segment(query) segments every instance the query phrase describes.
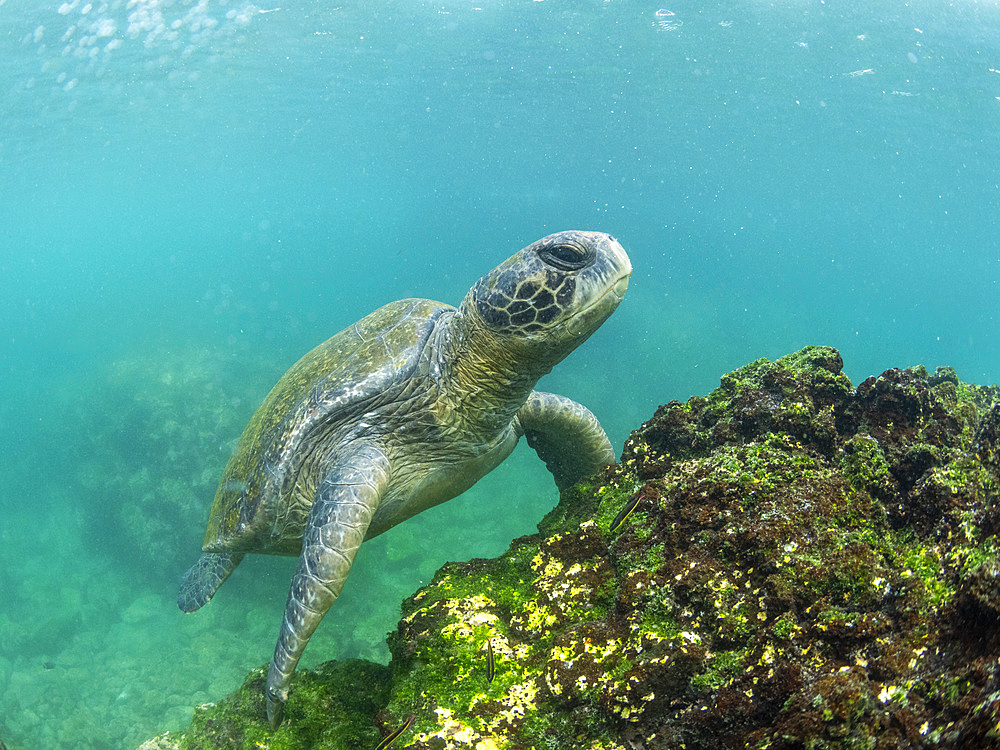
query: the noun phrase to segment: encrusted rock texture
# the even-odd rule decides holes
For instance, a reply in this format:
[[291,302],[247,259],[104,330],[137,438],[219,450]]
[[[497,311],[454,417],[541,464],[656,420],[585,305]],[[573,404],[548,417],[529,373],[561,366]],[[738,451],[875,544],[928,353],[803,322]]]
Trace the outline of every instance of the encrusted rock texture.
[[392,663],[334,662],[297,673],[282,728],[268,732],[263,715],[263,671],[253,672],[242,689],[218,704],[200,708],[186,733],[158,738],[148,747],[372,748],[413,717],[392,748],[506,750],[579,748],[585,750],[901,748],[1000,748],[1000,388],[963,384],[952,369],[892,369],[852,387],[833,348],[811,347],[773,362],[761,359],[725,376],[711,395],[667,403],[627,439],[620,464],[567,491],[533,536],[516,539],[503,557],[447,564],[428,585],[406,600],[397,630],[389,636]]

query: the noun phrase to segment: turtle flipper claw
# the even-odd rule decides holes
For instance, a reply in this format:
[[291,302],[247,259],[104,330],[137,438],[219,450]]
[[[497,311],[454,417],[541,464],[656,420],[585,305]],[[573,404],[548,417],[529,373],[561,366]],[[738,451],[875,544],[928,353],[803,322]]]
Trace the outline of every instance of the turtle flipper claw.
[[275,695],[273,695],[271,690],[266,690],[266,708],[268,721],[273,731],[278,728],[282,722],[283,716],[284,701]]

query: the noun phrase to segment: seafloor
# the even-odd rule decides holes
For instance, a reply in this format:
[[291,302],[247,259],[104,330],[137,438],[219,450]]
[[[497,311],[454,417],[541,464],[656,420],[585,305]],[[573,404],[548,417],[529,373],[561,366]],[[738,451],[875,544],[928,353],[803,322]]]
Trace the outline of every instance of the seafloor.
[[892,369],[852,387],[836,350],[814,346],[775,361],[759,360],[728,375],[711,395],[664,405],[627,440],[620,464],[564,493],[535,535],[519,538],[502,557],[449,564],[404,603],[388,666],[360,660],[332,662],[296,674],[282,727],[269,731],[263,708],[264,669],[256,669],[229,697],[196,708],[189,729],[147,741],[149,748],[369,748],[413,718],[392,747],[421,748],[642,750],[740,748],[1000,748],[1000,388],[963,384],[952,370]]

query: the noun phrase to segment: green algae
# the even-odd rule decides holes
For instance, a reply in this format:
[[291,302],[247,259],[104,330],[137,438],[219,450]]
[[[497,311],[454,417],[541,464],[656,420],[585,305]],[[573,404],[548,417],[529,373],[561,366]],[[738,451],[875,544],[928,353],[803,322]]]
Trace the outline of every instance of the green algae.
[[704,665],[706,670],[691,677],[690,686],[695,693],[711,693],[729,684],[743,671],[748,655],[744,650],[732,650],[712,654],[706,657]]
[[838,467],[845,475],[853,488],[861,492],[876,491],[889,480],[889,463],[877,440],[866,434],[859,434],[852,437],[844,443],[841,454],[838,459]]
[[375,746],[380,738],[375,719],[389,697],[390,670],[386,667],[361,660],[329,661],[314,670],[302,670],[302,677],[296,680],[295,699],[287,704],[285,722],[276,730],[272,730],[265,717],[263,694],[267,671],[266,665],[251,672],[241,687],[216,704],[211,703],[196,707],[190,726],[181,734],[165,734],[146,748],[170,748],[174,750],[201,750],[213,748],[288,750],[311,748],[318,750],[345,750]]

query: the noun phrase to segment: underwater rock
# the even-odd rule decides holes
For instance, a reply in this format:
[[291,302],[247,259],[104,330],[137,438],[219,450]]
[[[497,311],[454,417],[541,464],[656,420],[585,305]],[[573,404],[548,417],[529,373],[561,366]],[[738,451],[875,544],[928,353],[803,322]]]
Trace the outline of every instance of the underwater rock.
[[240,688],[218,703],[207,703],[196,708],[190,727],[183,734],[165,733],[144,743],[140,750],[186,750],[192,748],[271,748],[275,750],[305,749],[326,750],[375,747],[379,740],[375,716],[388,701],[391,672],[389,667],[362,660],[349,660],[324,662],[313,670],[299,670],[294,681],[298,701],[286,710],[284,722],[278,730],[272,730],[266,716],[264,702],[267,664],[251,672]]
[[1000,747],[1000,405],[1000,389],[966,385],[947,367],[930,376],[923,368],[893,369],[852,388],[835,349],[811,347],[773,362],[761,359],[725,377],[710,396],[665,404],[627,440],[620,464],[562,494],[559,505],[539,524],[539,534],[515,540],[499,559],[451,563],[403,604],[402,618],[389,640],[393,660],[387,668],[363,662],[328,663],[296,674],[282,729],[267,734],[263,708],[263,671],[252,672],[243,688],[215,706],[199,708],[187,732],[169,739],[179,748],[266,747],[370,748],[414,717],[393,746],[424,750],[562,748],[597,750]]
[[266,362],[249,350],[237,352],[191,347],[182,349],[144,350],[133,357],[124,357],[69,384],[56,411],[63,416],[56,422],[67,438],[53,437],[53,444],[81,446],[70,463],[79,467],[77,480],[83,492],[96,499],[80,503],[88,529],[88,538],[126,565],[141,565],[142,570],[172,585],[197,550],[197,540],[211,506],[219,476],[246,421],[267,389],[278,364]]

